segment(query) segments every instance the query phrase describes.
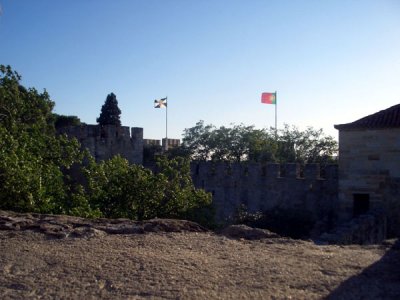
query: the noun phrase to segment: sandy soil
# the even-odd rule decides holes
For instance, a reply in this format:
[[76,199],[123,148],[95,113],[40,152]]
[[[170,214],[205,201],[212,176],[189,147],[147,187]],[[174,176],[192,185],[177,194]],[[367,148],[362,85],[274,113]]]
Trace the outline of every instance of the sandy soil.
[[[49,223],[55,226],[65,223],[64,227],[76,230],[75,234],[57,236],[32,225],[34,221],[22,223],[21,215],[5,216],[3,211],[3,218],[0,223],[0,299],[7,299],[181,299],[400,299],[400,248],[395,240],[389,241],[385,245],[357,246],[317,245],[310,241],[301,241],[275,237],[252,240],[234,238],[197,229],[181,227],[176,230],[161,226],[154,230],[137,233],[133,230],[128,234],[97,229],[84,221],[74,222],[83,226],[72,226],[66,217],[57,223],[42,219],[41,228],[48,228]],[[29,226],[16,226],[15,221]],[[106,228],[101,223],[97,223],[97,228]],[[124,228],[129,227],[124,220]]]

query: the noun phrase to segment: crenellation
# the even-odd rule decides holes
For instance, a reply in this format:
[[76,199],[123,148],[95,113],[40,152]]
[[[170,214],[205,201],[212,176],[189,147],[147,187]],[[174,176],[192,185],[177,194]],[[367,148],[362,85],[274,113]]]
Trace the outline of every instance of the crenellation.
[[320,168],[320,164],[316,163],[310,163],[305,165],[303,171],[303,175],[304,179],[320,179],[321,175]]
[[[122,126],[119,134],[124,137],[132,137],[133,139],[133,135],[130,134],[130,128],[127,126]],[[133,130],[132,131],[133,133]],[[143,130],[142,131],[143,133]]]
[[280,165],[281,164],[273,163],[267,163],[266,168],[266,176],[269,178],[279,178],[281,173],[280,170],[281,170]]
[[300,165],[297,163],[287,163],[284,165],[285,173],[285,178],[300,178]]
[[247,174],[249,181],[257,181],[261,179],[262,177],[262,164],[251,162],[250,161],[247,165]]
[[98,125],[84,125],[62,127],[57,129],[58,134],[65,134],[70,137],[76,137],[81,144],[81,147],[88,149],[90,153],[94,156],[95,160],[98,161],[109,159],[118,154],[126,158],[130,163],[143,164],[143,128],[132,128],[131,133],[129,127],[125,126],[106,125],[102,126]]
[[333,180],[337,181],[338,179],[338,174],[339,168],[338,170],[338,165],[334,164],[329,164],[325,166],[324,171],[324,178],[327,180]]
[[[319,164],[304,165],[305,177],[300,177],[300,164],[285,164],[269,163],[265,164],[248,162],[239,163],[211,162],[194,162],[191,166],[193,182],[197,188],[202,188],[212,193],[214,206],[217,213],[217,220],[221,221],[233,216],[240,206],[245,204],[250,213],[276,207],[296,209],[303,209],[310,211],[312,215],[318,216],[332,204],[337,191],[337,177],[332,176],[322,181],[319,175],[320,171]],[[280,169],[285,169],[285,176],[280,176]],[[331,170],[329,174],[336,174]],[[338,167],[333,165],[333,169]]]

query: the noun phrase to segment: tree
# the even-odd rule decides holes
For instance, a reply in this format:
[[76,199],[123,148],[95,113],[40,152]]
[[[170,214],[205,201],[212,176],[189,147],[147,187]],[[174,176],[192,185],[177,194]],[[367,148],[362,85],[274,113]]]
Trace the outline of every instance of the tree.
[[218,128],[211,124],[205,126],[203,121],[199,121],[195,126],[184,130],[182,145],[182,153],[188,153],[191,158],[195,160],[231,161],[280,162],[290,162],[309,163],[314,162],[323,163],[332,162],[332,158],[337,151],[337,143],[332,137],[324,135],[322,129],[316,130],[310,126],[305,131],[300,131],[297,127],[286,125],[276,133],[274,129],[255,129],[254,126],[246,126],[242,124],[229,127],[222,126]]
[[306,130],[301,131],[295,126],[290,127],[289,125],[285,124],[283,129],[279,130],[278,141],[278,151],[277,156],[280,162],[297,162],[305,164],[306,163],[318,163],[325,164],[333,161],[333,157],[337,151],[337,142],[330,136],[325,136],[322,129],[317,130],[309,126]]
[[189,161],[182,158],[178,158],[170,160],[161,156],[158,161],[158,172],[154,173],[148,169],[138,165],[131,164],[125,159],[120,156],[116,156],[111,159],[98,164],[92,159],[90,163],[85,169],[88,182],[88,189],[91,205],[101,211],[104,216],[114,218],[119,218],[123,217],[138,220],[148,219],[157,217],[164,218],[184,218],[190,216],[195,217],[194,210],[204,208],[211,204],[211,195],[202,190],[195,189],[191,179]]
[[182,147],[191,155],[192,159],[199,160],[206,160],[210,158],[211,152],[213,147],[212,143],[211,134],[216,128],[212,125],[204,125],[204,121],[200,120],[195,126],[184,130],[184,136],[182,142]]
[[56,114],[53,114],[54,122],[56,129],[69,126],[76,126],[81,125],[81,121],[80,120],[77,116],[68,116]]
[[115,94],[111,92],[107,97],[104,104],[101,109],[101,112],[99,118],[97,118],[97,122],[101,125],[113,125],[120,126],[121,124],[120,117],[121,111],[118,106],[118,102]]
[[9,66],[0,65],[0,208],[21,211],[32,211],[48,213],[67,213],[72,206],[66,205],[72,192],[69,186],[65,183],[66,179],[63,170],[69,169],[73,164],[82,161],[82,156],[79,144],[76,139],[69,140],[66,136],[59,136],[55,135],[54,120],[52,113],[54,105],[46,91],[39,93],[35,88],[26,88],[19,84],[21,76]]

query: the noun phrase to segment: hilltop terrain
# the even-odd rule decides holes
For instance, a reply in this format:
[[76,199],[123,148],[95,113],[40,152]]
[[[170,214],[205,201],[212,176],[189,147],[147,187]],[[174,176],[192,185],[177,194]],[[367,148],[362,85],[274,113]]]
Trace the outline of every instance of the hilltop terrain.
[[265,230],[252,230],[243,226],[230,228],[218,234],[206,230],[195,223],[175,220],[153,220],[145,222],[135,222],[127,220],[90,220],[73,217],[15,213],[0,211],[0,299],[53,299],[57,298],[90,299],[141,299],[145,298],[160,299],[269,299],[318,299],[327,297],[333,299],[398,299],[400,295],[400,261],[399,248],[395,239],[381,245],[359,246],[317,245],[311,241],[294,240],[280,237]]

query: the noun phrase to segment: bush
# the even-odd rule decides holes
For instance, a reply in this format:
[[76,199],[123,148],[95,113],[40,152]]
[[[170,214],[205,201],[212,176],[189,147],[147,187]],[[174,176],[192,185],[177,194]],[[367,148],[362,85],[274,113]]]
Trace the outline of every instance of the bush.
[[311,213],[312,212],[305,212],[300,210],[279,208],[268,210],[263,212],[249,213],[243,205],[238,210],[234,219],[234,224],[244,224],[253,227],[267,229],[280,235],[297,239],[308,238],[311,230],[312,230],[315,224],[315,219]]
[[84,171],[88,181],[88,193],[91,205],[94,209],[98,209],[105,217],[114,218],[128,218],[136,220],[141,220],[153,218],[180,218],[195,217],[195,211],[211,205],[211,195],[203,191],[194,188],[190,175],[189,161],[181,159],[168,160],[164,157],[159,158],[158,165],[158,172],[154,173],[142,166],[132,165],[125,159],[119,156],[115,156],[111,159],[98,164],[92,159]]
[[60,128],[70,126],[76,126],[81,125],[81,123],[80,119],[76,116],[67,116],[63,115],[53,114],[54,122],[56,128]]

